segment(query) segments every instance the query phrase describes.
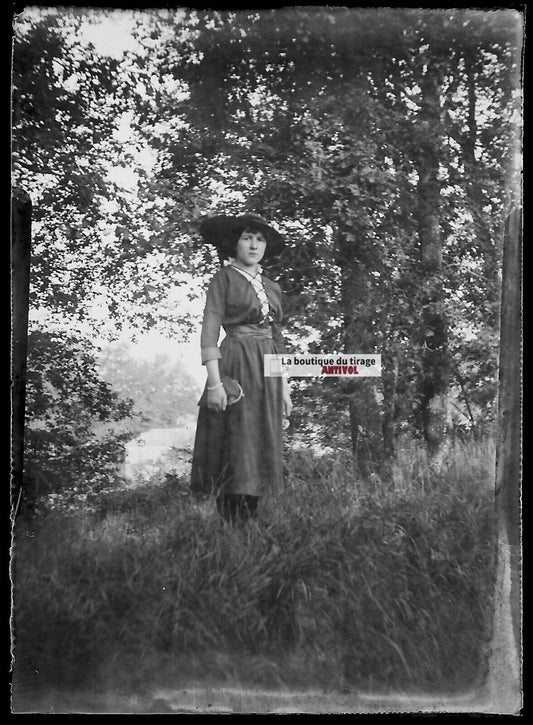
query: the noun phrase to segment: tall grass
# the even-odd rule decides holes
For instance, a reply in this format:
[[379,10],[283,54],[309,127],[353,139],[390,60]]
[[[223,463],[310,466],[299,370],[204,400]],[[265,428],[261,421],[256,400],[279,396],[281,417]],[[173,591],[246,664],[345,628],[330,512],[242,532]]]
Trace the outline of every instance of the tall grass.
[[493,497],[490,448],[454,449],[437,470],[417,451],[400,451],[392,481],[357,481],[349,458],[341,454],[318,458],[305,451],[288,455],[286,466],[287,489],[282,497],[264,503],[258,522],[234,529],[220,520],[211,500],[193,500],[184,479],[172,479],[105,495],[76,512],[53,511],[17,525],[15,552],[15,681],[20,690],[37,685],[138,688],[162,683],[223,682],[272,686],[454,692],[473,686],[484,671],[484,645],[490,620],[493,579]]

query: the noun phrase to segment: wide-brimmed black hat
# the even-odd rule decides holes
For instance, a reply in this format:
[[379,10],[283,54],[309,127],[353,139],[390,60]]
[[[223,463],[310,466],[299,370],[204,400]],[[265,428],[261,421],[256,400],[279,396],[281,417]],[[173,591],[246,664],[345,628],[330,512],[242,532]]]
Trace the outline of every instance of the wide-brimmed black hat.
[[260,216],[252,213],[247,213],[240,215],[217,215],[208,217],[201,221],[199,230],[205,242],[214,245],[220,251],[223,256],[231,256],[234,251],[236,242],[244,229],[251,228],[260,230],[265,237],[267,243],[264,258],[270,257],[279,254],[285,245],[282,235],[278,232],[264,219]]

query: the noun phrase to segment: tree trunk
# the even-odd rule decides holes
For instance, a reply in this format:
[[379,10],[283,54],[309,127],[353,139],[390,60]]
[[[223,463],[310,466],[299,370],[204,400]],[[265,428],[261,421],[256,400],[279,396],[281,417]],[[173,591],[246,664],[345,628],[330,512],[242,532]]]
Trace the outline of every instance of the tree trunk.
[[444,293],[441,280],[442,258],[442,246],[440,230],[440,182],[438,177],[440,148],[440,84],[437,75],[426,70],[421,82],[422,94],[419,123],[417,166],[418,170],[418,222],[420,253],[421,293],[421,335],[418,339],[421,349],[421,370],[418,418],[420,428],[430,453],[436,453],[441,446],[446,430],[448,414],[447,405],[447,396],[449,372],[449,360],[447,348],[447,326]]
[[508,217],[505,230],[504,249],[499,374],[498,445],[497,443],[495,502],[498,522],[497,567],[494,616],[488,681],[490,698],[498,708],[497,713],[511,712],[517,714],[521,703],[521,681],[520,662],[521,640],[521,572],[520,547],[521,538],[520,503],[521,459],[521,210],[514,209]]
[[28,195],[20,189],[14,189],[12,200],[12,242],[11,265],[12,299],[11,403],[12,426],[11,433],[12,501],[14,505],[18,504],[22,490],[23,465],[24,461],[24,430],[25,414],[27,343],[30,267],[31,231],[31,201]]
[[[365,252],[364,229],[356,230],[339,225],[339,265],[341,269],[341,289],[343,316],[343,333],[344,353],[349,354],[359,353],[363,354],[380,353],[370,333],[372,314],[369,297],[372,283],[371,270],[371,262]],[[385,457],[383,442],[382,415],[378,395],[381,380],[373,378],[362,378],[358,380],[346,380],[345,389],[349,399],[349,411],[352,449],[359,473],[364,479],[380,470]]]
[[390,461],[394,455],[396,435],[395,434],[395,413],[397,393],[397,384],[399,368],[398,361],[398,357],[392,352],[383,349],[382,356],[382,376],[383,398],[383,411],[382,424],[383,446],[385,457]]
[[483,270],[487,285],[487,299],[490,305],[485,309],[486,323],[497,329],[498,322],[498,301],[500,289],[499,273],[500,263],[500,253],[494,238],[494,231],[489,223],[489,216],[484,209],[486,202],[485,184],[480,174],[479,165],[475,153],[478,137],[478,130],[476,118],[477,112],[477,85],[476,62],[479,62],[479,54],[474,46],[463,54],[468,101],[467,120],[467,126],[462,141],[463,160],[465,173],[465,185],[474,227],[475,243],[483,255]]

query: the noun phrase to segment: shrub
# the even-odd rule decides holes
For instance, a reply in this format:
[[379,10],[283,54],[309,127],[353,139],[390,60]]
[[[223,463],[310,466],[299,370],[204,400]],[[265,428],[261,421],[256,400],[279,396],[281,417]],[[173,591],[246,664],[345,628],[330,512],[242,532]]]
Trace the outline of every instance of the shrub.
[[119,399],[107,383],[99,378],[91,344],[74,336],[51,331],[34,330],[28,337],[28,379],[27,383],[24,490],[26,510],[33,508],[36,502],[51,494],[71,502],[79,496],[121,482],[121,465],[124,459],[124,443],[132,437],[128,422],[132,409],[131,401]]

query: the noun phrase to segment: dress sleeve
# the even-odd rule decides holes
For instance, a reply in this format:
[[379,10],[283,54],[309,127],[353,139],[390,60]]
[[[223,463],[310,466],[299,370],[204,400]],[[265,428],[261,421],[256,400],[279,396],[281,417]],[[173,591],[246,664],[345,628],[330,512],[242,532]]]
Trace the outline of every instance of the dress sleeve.
[[212,359],[219,359],[222,357],[218,346],[218,341],[222,319],[225,307],[225,286],[222,275],[218,274],[212,279],[208,288],[202,326],[200,343],[201,351],[201,360],[203,364]]

